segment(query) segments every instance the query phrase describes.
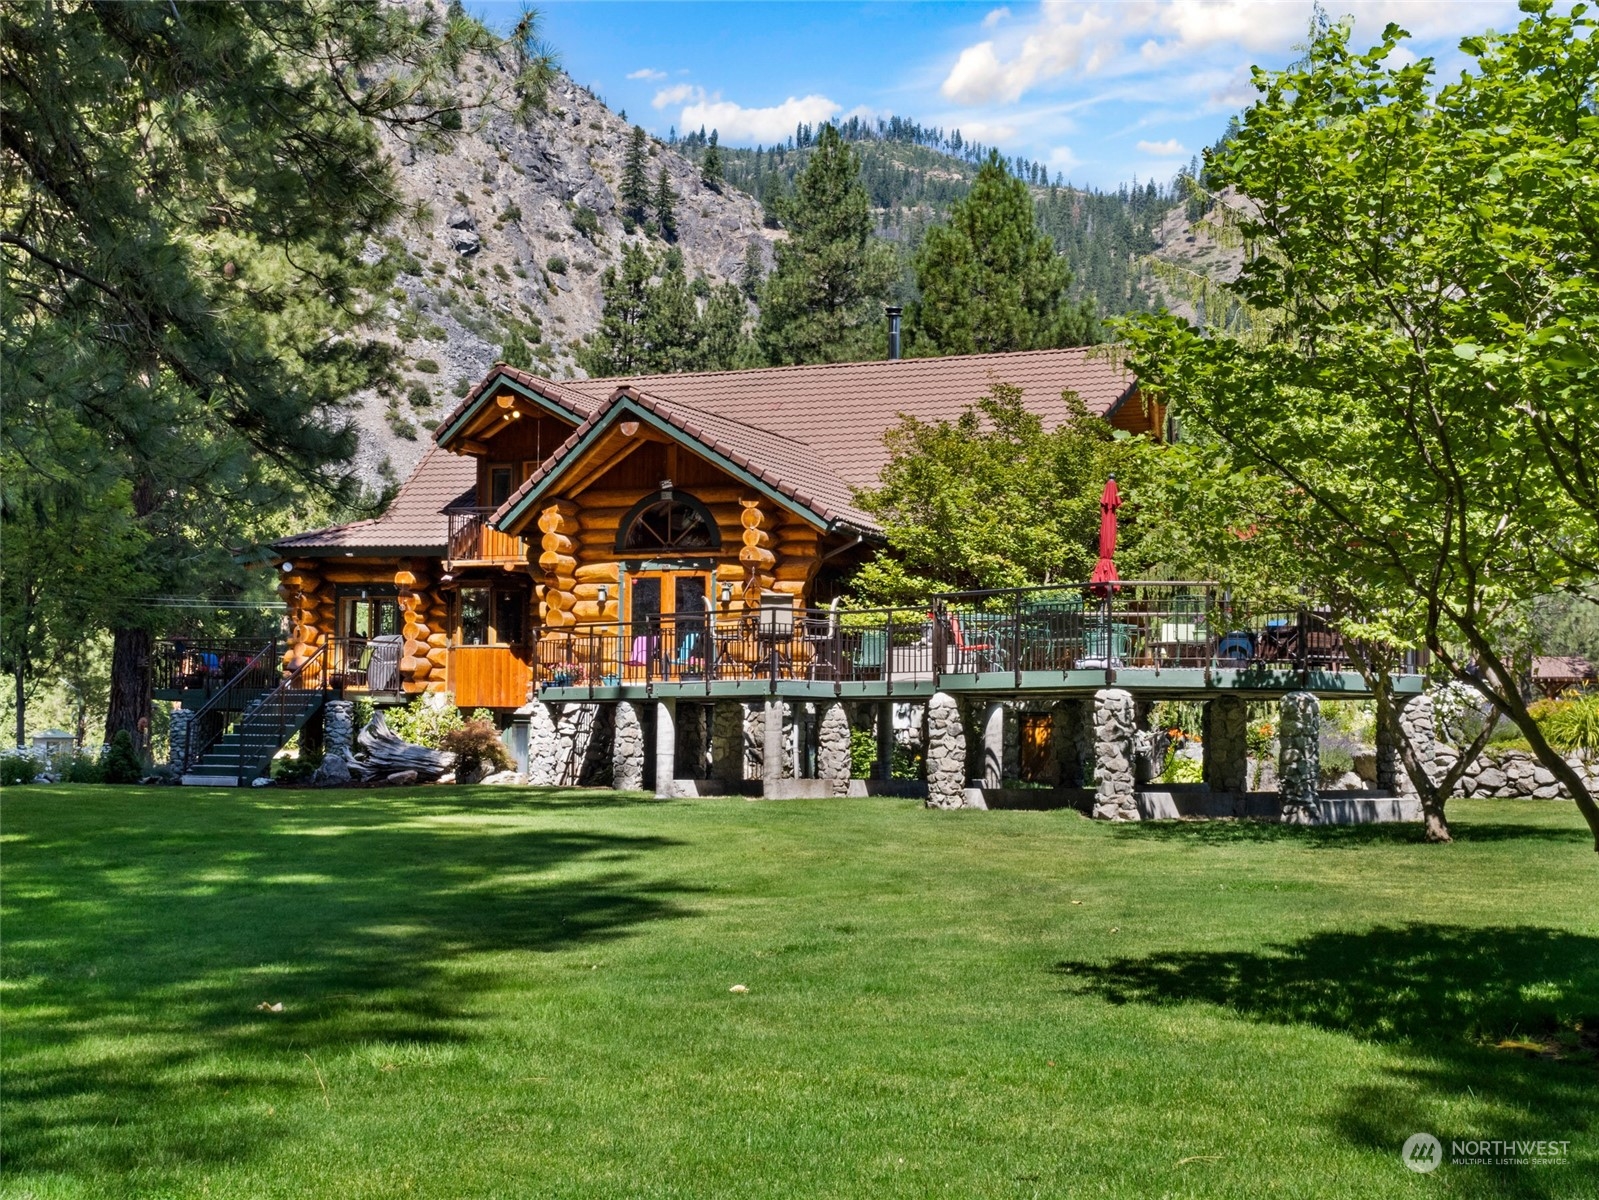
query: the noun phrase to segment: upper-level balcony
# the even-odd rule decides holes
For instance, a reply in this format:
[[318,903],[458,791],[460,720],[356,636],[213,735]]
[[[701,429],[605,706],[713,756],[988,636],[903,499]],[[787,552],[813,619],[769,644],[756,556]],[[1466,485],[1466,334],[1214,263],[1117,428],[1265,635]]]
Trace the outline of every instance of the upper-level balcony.
[[489,519],[496,510],[490,506],[449,509],[447,570],[462,565],[485,564],[500,565],[526,562],[527,544],[521,537],[505,534],[491,527]]

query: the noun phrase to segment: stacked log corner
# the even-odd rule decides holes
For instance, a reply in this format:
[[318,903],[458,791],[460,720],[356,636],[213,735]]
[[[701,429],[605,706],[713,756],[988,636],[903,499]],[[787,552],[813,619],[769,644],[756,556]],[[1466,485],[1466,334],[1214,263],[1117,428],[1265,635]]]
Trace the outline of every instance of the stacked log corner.
[[447,610],[442,597],[433,586],[429,561],[411,560],[402,565],[394,576],[402,625],[403,646],[400,672],[403,690],[409,694],[445,691],[447,687],[448,650]]
[[772,528],[775,523],[774,514],[761,508],[759,499],[741,499],[742,545],[738,557],[744,578],[743,596],[745,608],[750,611],[759,611],[763,594],[772,589],[776,580],[773,571],[777,561],[773,548]]
[[334,635],[337,612],[337,598],[335,586],[314,569],[301,566],[280,577],[277,590],[288,611],[291,635],[282,657],[282,667],[285,672],[293,671],[308,659]]
[[547,630],[564,629],[576,624],[579,619],[576,613],[577,553],[580,542],[581,517],[577,506],[567,501],[555,501],[545,507],[538,516],[537,525],[541,534],[536,562],[536,578],[540,581],[539,596],[541,625]]

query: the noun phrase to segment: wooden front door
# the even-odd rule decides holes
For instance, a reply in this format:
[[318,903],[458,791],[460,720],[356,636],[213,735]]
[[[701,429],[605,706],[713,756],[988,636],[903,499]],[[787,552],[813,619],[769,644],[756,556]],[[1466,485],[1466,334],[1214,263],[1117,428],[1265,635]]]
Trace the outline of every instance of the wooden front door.
[[707,618],[710,611],[711,577],[707,571],[637,571],[627,575],[628,678],[649,676],[664,679],[703,672],[710,648],[710,631]]

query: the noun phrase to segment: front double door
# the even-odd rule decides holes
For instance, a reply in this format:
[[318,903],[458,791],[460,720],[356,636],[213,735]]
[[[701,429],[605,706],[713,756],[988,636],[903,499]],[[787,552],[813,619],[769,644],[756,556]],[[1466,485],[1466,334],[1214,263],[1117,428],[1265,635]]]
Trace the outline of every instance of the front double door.
[[628,602],[627,627],[630,640],[627,672],[629,679],[648,677],[666,679],[701,676],[712,659],[711,580],[708,572],[641,571],[628,574],[627,598]]

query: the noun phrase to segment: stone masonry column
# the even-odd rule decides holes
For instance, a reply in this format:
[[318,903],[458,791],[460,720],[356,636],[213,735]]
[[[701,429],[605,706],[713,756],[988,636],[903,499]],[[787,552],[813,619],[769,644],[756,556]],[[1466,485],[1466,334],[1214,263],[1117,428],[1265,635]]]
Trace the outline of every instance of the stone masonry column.
[[323,718],[323,756],[334,755],[348,758],[353,750],[355,734],[354,721],[355,702],[348,700],[336,699],[325,702]]
[[1202,752],[1202,777],[1213,792],[1242,796],[1248,789],[1247,706],[1242,698],[1229,697],[1207,701],[1203,709]]
[[194,711],[182,707],[172,711],[168,739],[168,761],[170,766],[181,773],[187,766],[187,737],[193,721]]
[[744,712],[742,704],[736,701],[724,701],[714,704],[712,716],[711,743],[711,778],[725,787],[733,789],[742,783],[744,776]]
[[874,770],[874,778],[881,780],[888,780],[892,779],[893,754],[895,746],[894,707],[893,702],[885,701],[875,705],[875,729],[877,745],[877,758]]
[[1095,696],[1093,718],[1096,785],[1093,812],[1094,818],[1119,821],[1135,821],[1140,819],[1135,797],[1135,745],[1136,723],[1134,698],[1125,689],[1109,688],[1098,691]]
[[1319,702],[1313,693],[1296,691],[1285,694],[1280,701],[1278,781],[1283,821],[1293,823],[1314,823],[1319,782],[1319,733],[1320,715]]
[[817,768],[818,778],[827,784],[830,794],[841,797],[848,793],[851,774],[851,727],[842,702],[834,701],[822,704],[819,725]]
[[659,700],[657,704],[655,759],[655,796],[662,798],[671,798],[675,793],[676,755],[676,702],[672,700]]
[[560,763],[560,742],[556,718],[548,704],[535,700],[517,711],[516,718],[527,722],[527,776],[530,786],[553,786],[557,783]]
[[935,692],[927,704],[926,774],[928,788],[927,807],[951,809],[963,807],[965,803],[966,765],[966,735],[958,702],[947,693]]
[[636,705],[626,700],[616,704],[614,716],[612,776],[613,787],[618,790],[637,791],[644,788],[646,760],[645,736],[642,722]]
[[784,777],[785,753],[785,703],[780,699],[769,699],[765,703],[762,725],[762,780],[764,793],[771,796]]
[[991,702],[985,707],[982,724],[982,745],[983,749],[981,783],[984,788],[998,788],[1002,785],[1005,756],[1005,706],[999,702]]

